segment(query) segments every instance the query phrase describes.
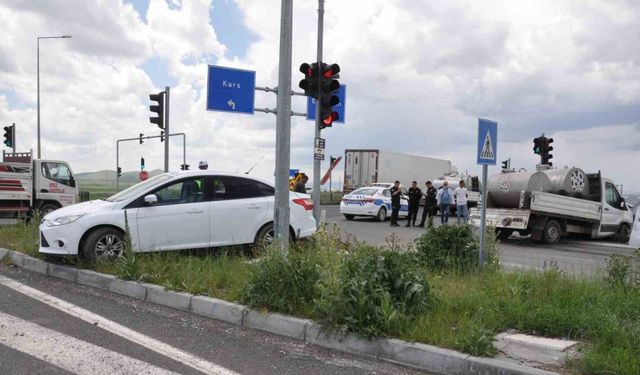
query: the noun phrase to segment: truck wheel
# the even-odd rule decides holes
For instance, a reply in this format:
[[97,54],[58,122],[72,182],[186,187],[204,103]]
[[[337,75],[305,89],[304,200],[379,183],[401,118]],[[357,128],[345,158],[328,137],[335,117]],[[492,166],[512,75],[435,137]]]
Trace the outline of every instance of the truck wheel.
[[44,203],[40,208],[40,213],[43,217],[51,212],[52,212],[58,209],[59,207],[53,204],[49,203]]
[[98,259],[112,259],[120,256],[124,253],[125,247],[124,235],[123,232],[117,229],[108,227],[99,228],[91,232],[84,243],[83,252],[84,256],[87,260],[94,261]]
[[376,219],[379,222],[383,222],[386,220],[387,212],[386,208],[385,207],[381,207],[377,214]]
[[355,215],[348,214],[344,214],[344,217],[348,220],[353,220],[355,216]]
[[496,230],[497,238],[500,240],[505,240],[507,239],[513,234],[514,230],[512,229],[498,229]]
[[630,238],[630,228],[628,224],[624,223],[625,224],[621,224],[621,225],[616,236],[616,239],[618,242],[625,243],[629,242]]
[[555,244],[559,242],[562,234],[562,230],[561,226],[559,222],[555,220],[549,220],[545,226],[542,237],[543,242],[547,244]]

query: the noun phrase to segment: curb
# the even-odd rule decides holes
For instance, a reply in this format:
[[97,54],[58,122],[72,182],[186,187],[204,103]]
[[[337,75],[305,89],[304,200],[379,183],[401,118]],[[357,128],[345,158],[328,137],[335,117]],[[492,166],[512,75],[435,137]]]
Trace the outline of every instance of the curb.
[[6,258],[12,263],[34,272],[70,281],[172,308],[258,330],[303,341],[307,343],[338,351],[369,357],[443,375],[558,375],[557,373],[516,364],[498,359],[474,357],[463,353],[420,343],[413,343],[391,338],[368,338],[352,333],[341,335],[331,332],[313,321],[274,313],[264,313],[250,309],[246,306],[210,297],[193,295],[188,293],[169,291],[158,285],[118,279],[114,276],[45,262],[11,250],[0,248],[0,261]]

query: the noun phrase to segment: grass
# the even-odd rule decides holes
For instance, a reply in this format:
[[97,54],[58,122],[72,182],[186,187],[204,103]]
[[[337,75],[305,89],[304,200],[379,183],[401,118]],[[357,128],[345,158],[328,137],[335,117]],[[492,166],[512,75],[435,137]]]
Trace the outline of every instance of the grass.
[[[635,375],[640,374],[640,287],[637,276],[637,263],[630,267],[623,259],[610,260],[607,278],[578,279],[556,270],[505,273],[498,270],[483,272],[464,270],[430,269],[417,261],[413,271],[419,273],[428,281],[429,293],[426,306],[406,319],[397,319],[397,304],[383,290],[378,307],[384,322],[374,332],[453,349],[479,356],[494,356],[493,336],[508,329],[542,336],[575,339],[583,342],[581,358],[571,362],[569,371],[577,373]],[[226,252],[210,253],[176,252],[141,254],[115,262],[102,262],[91,264],[76,262],[78,266],[137,280],[159,284],[170,289],[211,296],[231,301],[245,300],[250,280],[267,280],[270,284],[252,290],[259,296],[268,297],[270,292],[283,296],[277,303],[268,303],[269,299],[256,300],[253,306],[311,318],[324,322],[336,316],[327,316],[326,290],[348,291],[353,289],[334,289],[348,285],[339,269],[369,264],[365,262],[341,265],[343,261],[362,248],[362,244],[342,243],[333,236],[322,232],[295,251],[301,251],[300,257],[291,263],[284,262],[268,263],[273,272],[260,268],[262,263],[248,262],[244,256]],[[0,226],[0,246],[36,256],[38,234],[36,225]],[[283,277],[291,275],[292,268],[298,271],[286,291],[275,289]],[[368,267],[356,269],[357,276],[373,268]],[[353,323],[349,329],[367,333]],[[380,266],[380,272],[392,272],[392,268]],[[376,254],[374,249],[368,248],[365,252]],[[357,298],[358,303],[364,303],[367,299]]]

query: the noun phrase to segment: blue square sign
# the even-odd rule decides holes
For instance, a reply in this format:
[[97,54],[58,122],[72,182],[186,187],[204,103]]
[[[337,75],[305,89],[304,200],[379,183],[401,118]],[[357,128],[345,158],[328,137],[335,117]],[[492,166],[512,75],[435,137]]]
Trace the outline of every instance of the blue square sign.
[[496,165],[497,157],[497,122],[484,119],[479,119],[478,126],[478,131],[477,164],[480,165]]
[[[332,107],[333,111],[338,112],[338,119],[335,123],[345,123],[346,91],[346,85],[340,85],[337,93],[340,103]],[[307,97],[307,120],[315,120],[316,110],[316,99],[311,97]]]
[[255,71],[251,71],[211,65],[208,68],[207,97],[207,110],[253,114],[254,112],[255,88]]

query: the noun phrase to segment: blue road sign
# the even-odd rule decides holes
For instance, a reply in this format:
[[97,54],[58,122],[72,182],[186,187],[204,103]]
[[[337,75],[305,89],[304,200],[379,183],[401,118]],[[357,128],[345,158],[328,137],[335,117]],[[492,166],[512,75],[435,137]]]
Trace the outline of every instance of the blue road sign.
[[255,86],[255,71],[251,71],[211,65],[208,68],[207,97],[207,110],[252,114],[254,113]]
[[478,131],[477,164],[480,165],[496,165],[497,155],[497,122],[484,119],[479,119],[478,126]]
[[289,178],[291,179],[295,178],[298,173],[299,173],[299,169],[289,169]]
[[[340,85],[337,95],[340,101],[337,105],[332,107],[333,111],[337,112],[339,117],[336,123],[345,123],[345,112],[346,98],[346,85]],[[316,108],[316,99],[311,97],[307,97],[307,120],[315,120]]]

